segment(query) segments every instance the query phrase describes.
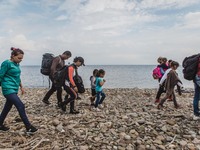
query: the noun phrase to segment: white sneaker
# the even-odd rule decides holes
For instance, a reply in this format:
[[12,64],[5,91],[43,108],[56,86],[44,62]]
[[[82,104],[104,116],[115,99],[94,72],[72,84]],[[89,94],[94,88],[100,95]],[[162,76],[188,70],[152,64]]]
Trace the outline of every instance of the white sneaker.
[[199,120],[200,118],[200,116],[193,115],[193,120]]
[[98,106],[101,110],[102,109],[104,108],[102,104],[98,104],[100,105]]
[[98,112],[102,111],[97,107],[97,108],[92,109],[97,112]]

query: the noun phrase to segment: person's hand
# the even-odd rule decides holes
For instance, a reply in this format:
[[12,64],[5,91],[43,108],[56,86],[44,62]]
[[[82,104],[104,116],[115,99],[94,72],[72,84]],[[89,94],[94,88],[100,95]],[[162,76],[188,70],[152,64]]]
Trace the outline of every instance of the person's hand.
[[74,87],[74,90],[77,94],[78,92],[78,88],[76,87]]
[[105,81],[107,80],[103,79],[104,82],[107,82]]
[[22,95],[25,94],[25,91],[23,87],[20,87],[21,93]]

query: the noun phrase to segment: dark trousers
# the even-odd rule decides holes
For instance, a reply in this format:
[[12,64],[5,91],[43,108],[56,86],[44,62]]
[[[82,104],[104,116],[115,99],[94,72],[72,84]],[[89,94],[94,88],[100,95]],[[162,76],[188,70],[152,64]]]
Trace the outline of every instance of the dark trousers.
[[11,109],[13,105],[16,107],[22,120],[26,127],[29,127],[31,125],[28,119],[25,111],[25,107],[21,100],[19,98],[17,94],[15,93],[7,95],[5,95],[6,101],[6,102],[0,116],[0,125],[3,125],[3,123],[7,115]]
[[162,94],[163,92],[164,94],[164,86],[160,86],[157,93],[156,98],[156,99],[160,99],[160,97]]
[[99,107],[98,106],[100,103],[101,105],[104,100],[106,96],[104,92],[103,91],[99,91],[98,93],[97,91],[96,98],[97,96],[95,103],[95,107]]
[[[178,105],[176,99],[176,97],[174,92],[173,90],[172,97],[174,104],[174,106],[177,107]],[[162,99],[161,100],[159,104],[162,105],[163,105],[165,101],[170,97],[168,96],[172,96],[167,94],[166,94],[164,98]]]
[[67,105],[69,102],[70,104],[70,111],[73,111],[74,109],[75,99],[77,98],[77,94],[74,90],[74,89],[68,86],[64,86],[64,90],[66,91],[69,96],[70,97],[64,100],[66,101],[62,102]]
[[195,85],[195,91],[194,95],[193,104],[194,115],[200,116],[198,115],[200,115],[199,108],[200,93],[200,88],[195,82],[194,87]]
[[[62,87],[59,87],[59,88],[55,86],[53,82],[52,83],[52,85],[50,89],[46,94],[43,99],[44,101],[48,101],[51,95],[56,91],[57,91],[57,102],[58,104],[62,102]],[[52,81],[52,79],[50,80]]]

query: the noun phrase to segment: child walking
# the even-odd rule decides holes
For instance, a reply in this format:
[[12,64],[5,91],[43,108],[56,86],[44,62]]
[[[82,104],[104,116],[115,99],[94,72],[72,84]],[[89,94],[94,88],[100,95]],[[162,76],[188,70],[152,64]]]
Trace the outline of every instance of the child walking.
[[104,92],[103,91],[103,86],[106,81],[104,78],[105,74],[105,71],[102,69],[100,69],[97,74],[96,83],[96,89],[95,87],[96,91],[96,95],[97,97],[95,103],[95,107],[96,111],[101,111],[97,108],[100,107],[98,108],[103,108],[103,105],[102,104],[106,96]]
[[183,87],[182,82],[180,80],[177,73],[176,72],[177,67],[178,69],[179,64],[178,62],[172,61],[171,65],[171,69],[168,69],[167,72],[169,73],[165,74],[166,76],[166,81],[164,83],[165,85],[164,86],[166,90],[166,93],[164,98],[162,99],[161,100],[157,107],[158,109],[162,108],[165,101],[171,96],[173,100],[175,108],[179,108],[180,107],[177,103],[175,94],[174,89],[175,86],[177,85],[181,87],[182,90]]
[[91,97],[90,98],[91,106],[94,106],[94,103],[96,95],[96,89],[95,91],[96,85],[96,78],[98,71],[98,69],[94,69],[93,71],[93,75],[90,77],[91,85]]

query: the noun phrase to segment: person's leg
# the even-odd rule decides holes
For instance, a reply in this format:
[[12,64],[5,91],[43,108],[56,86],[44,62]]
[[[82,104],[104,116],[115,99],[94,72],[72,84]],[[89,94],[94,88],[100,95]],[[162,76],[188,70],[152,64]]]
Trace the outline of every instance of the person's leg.
[[195,84],[194,83],[195,89],[194,97],[193,101],[193,105],[194,115],[199,116],[200,116],[199,107],[200,92],[200,87]]
[[167,98],[170,96],[166,94],[162,100],[161,98],[161,100],[157,107],[158,109],[162,108],[164,103],[167,99]]
[[49,99],[52,94],[57,90],[53,83],[52,84],[51,89],[47,92],[42,101],[46,104],[50,104]]
[[8,114],[12,107],[13,103],[12,103],[6,99],[6,102],[0,116],[0,126],[2,126],[7,115]]
[[176,100],[176,97],[174,92],[173,90],[172,96],[175,108],[178,108],[179,106]]
[[18,94],[11,94],[4,96],[6,97],[9,102],[10,100],[10,103],[13,103],[17,109],[22,120],[26,127],[32,126],[31,125],[29,121],[25,111],[25,107],[24,105],[17,95]]
[[102,104],[106,96],[104,92],[102,90],[101,94],[101,98],[99,104]]
[[57,102],[58,106],[60,106],[62,102],[62,87],[58,88],[57,89]]
[[62,109],[64,111],[66,111],[66,106],[69,102],[70,104],[70,112],[73,108],[74,111],[74,102],[77,96],[76,92],[71,88],[67,86],[65,88],[66,92],[71,96],[67,99],[64,99],[66,100],[62,102],[61,110]]
[[97,92],[96,96],[95,107],[96,109],[98,107],[100,99],[100,96],[101,92]]

